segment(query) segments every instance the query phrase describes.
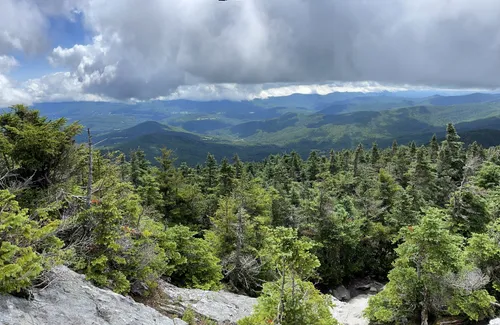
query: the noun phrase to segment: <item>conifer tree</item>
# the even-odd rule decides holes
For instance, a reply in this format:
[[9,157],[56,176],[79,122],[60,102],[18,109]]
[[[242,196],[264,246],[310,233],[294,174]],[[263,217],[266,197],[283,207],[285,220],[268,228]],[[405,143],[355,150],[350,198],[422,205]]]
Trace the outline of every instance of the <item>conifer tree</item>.
[[371,158],[370,160],[373,167],[375,167],[377,164],[380,158],[380,155],[377,143],[373,143],[371,151]]
[[338,171],[337,158],[335,151],[332,149],[331,148],[329,155],[329,169],[328,169],[331,175],[335,175],[337,172]]
[[233,157],[233,164],[235,172],[235,178],[237,179],[241,179],[243,175],[244,170],[244,166],[239,157],[237,153]]
[[311,242],[298,238],[296,230],[288,228],[279,227],[275,229],[270,229],[267,244],[262,253],[279,275],[278,281],[265,284],[263,293],[252,315],[239,321],[238,325],[264,325],[270,323],[284,325],[302,324],[321,325],[337,325],[336,320],[332,318],[329,308],[332,306],[330,301],[319,293],[311,283],[302,280],[310,276],[319,263],[316,257],[309,252],[313,247]]
[[205,192],[209,192],[218,185],[218,166],[217,162],[215,158],[212,154],[208,153],[204,169],[204,190]]
[[393,157],[397,154],[398,148],[398,144],[396,140],[393,140],[392,146],[391,149],[391,153]]
[[320,159],[317,151],[313,150],[310,154],[307,161],[307,177],[309,181],[314,181],[318,178],[317,177],[320,172]]
[[459,290],[448,280],[454,274],[459,277],[462,271],[466,271],[461,247],[462,237],[453,234],[447,229],[443,212],[431,207],[426,213],[419,225],[408,227],[404,234],[404,241],[396,250],[398,257],[394,264],[394,268],[389,273],[389,281],[384,290],[369,300],[369,305],[364,314],[372,321],[380,323],[404,323],[418,321],[423,325],[427,325],[431,316],[441,312],[444,304],[450,314],[458,314],[464,312],[474,320],[478,310],[468,311],[463,304],[464,299],[469,304],[478,308],[483,315],[491,307],[490,302],[495,300],[480,288],[466,292]]
[[231,166],[226,158],[224,158],[221,163],[221,165],[219,173],[219,185],[220,189],[219,191],[221,195],[228,195],[232,192],[234,185],[234,170],[233,166]]
[[363,153],[364,155],[362,144],[358,144],[358,145],[355,151],[354,158],[353,168],[354,172],[354,177],[359,176],[359,163],[360,165],[362,158]]
[[438,155],[439,151],[439,144],[437,140],[436,134],[434,134],[431,139],[429,145],[429,157],[430,155],[431,162],[435,163],[437,160]]
[[[58,225],[58,222],[50,222],[43,226],[29,218],[27,209],[21,209],[17,201],[14,200],[14,196],[6,190],[0,190],[0,203],[1,207],[0,216],[0,237],[2,240],[0,246],[0,293],[5,293],[18,292],[30,286],[32,281],[36,279],[44,270],[52,266],[50,262],[50,255],[57,256],[55,252],[62,247],[63,243],[53,235]],[[44,254],[37,253],[37,248],[41,250]]]
[[417,151],[417,149],[415,141],[411,141],[409,145],[409,153],[412,160],[415,156]]
[[425,149],[426,148],[422,147],[417,150],[416,159],[412,167],[410,174],[410,183],[416,191],[420,192],[423,199],[427,202],[431,202],[434,200],[435,188],[435,176],[432,170],[426,154],[425,153]]

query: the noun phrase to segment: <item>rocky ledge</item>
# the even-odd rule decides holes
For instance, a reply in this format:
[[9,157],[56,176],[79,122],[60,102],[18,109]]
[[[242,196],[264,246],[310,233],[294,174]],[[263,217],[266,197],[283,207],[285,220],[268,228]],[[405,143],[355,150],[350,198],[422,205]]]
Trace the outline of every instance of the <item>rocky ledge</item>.
[[8,295],[0,296],[0,324],[5,325],[119,325],[187,325],[183,320],[168,318],[157,311],[140,303],[136,303],[133,299],[115,293],[111,291],[97,288],[84,279],[83,275],[78,274],[62,266],[56,268],[49,273],[50,284],[43,288],[33,289],[33,299],[30,301]]
[[[123,296],[108,290],[97,288],[84,279],[83,275],[78,274],[62,266],[56,268],[48,274],[49,284],[44,288],[33,289],[33,300],[28,300],[8,295],[0,296],[0,325],[165,325],[188,325],[180,319],[187,309],[191,309],[200,319],[207,318],[221,324],[234,324],[238,320],[251,314],[257,299],[222,291],[214,292],[192,289],[181,289],[164,282],[160,283],[160,289],[163,296],[160,303],[155,305],[156,310],[140,303],[135,302],[132,298]],[[357,285],[359,291],[365,292],[347,301],[342,301],[332,296],[335,306],[332,310],[332,314],[341,324],[350,325],[367,325],[369,321],[364,318],[362,314],[367,305],[370,294],[374,293],[374,286],[365,287]],[[491,320],[489,325],[500,325],[500,319]],[[380,291],[381,286],[375,288]]]
[[251,314],[254,306],[257,302],[257,299],[224,291],[208,291],[196,289],[191,289],[179,288],[165,282],[160,282],[160,288],[168,299],[168,304],[162,306],[158,306],[159,310],[164,310],[167,314],[182,315],[186,309],[190,309],[199,316],[205,317],[220,324],[234,324],[239,320]]

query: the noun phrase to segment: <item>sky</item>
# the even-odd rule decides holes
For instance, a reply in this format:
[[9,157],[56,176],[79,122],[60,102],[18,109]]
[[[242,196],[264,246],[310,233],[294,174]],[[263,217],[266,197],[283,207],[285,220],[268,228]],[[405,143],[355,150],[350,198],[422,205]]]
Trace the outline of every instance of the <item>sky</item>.
[[500,0],[227,0],[0,0],[0,105],[71,100],[134,101],[176,98],[237,100],[287,95],[294,93],[327,93],[335,91],[391,91],[411,89],[462,89],[497,90],[500,86]]

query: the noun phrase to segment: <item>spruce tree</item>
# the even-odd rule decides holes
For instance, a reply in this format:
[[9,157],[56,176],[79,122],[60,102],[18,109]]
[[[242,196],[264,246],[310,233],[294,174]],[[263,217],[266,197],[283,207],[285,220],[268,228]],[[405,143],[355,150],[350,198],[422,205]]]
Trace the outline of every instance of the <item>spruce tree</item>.
[[370,158],[371,164],[374,168],[375,167],[379,161],[380,157],[380,154],[377,143],[373,143],[371,151],[371,160]]
[[243,175],[244,170],[244,166],[239,157],[238,154],[234,154],[233,159],[233,165],[235,172],[235,178],[237,179],[241,179]]
[[392,146],[391,149],[391,153],[393,157],[397,154],[398,148],[398,144],[396,140],[393,140]]
[[220,186],[219,192],[222,196],[228,195],[232,192],[234,185],[234,170],[233,166],[231,166],[226,158],[224,158],[221,163],[219,174],[219,188]]
[[354,172],[354,177],[359,176],[359,166],[362,160],[362,156],[364,153],[362,144],[358,144],[358,145],[355,151],[354,158],[353,168]]
[[332,149],[331,148],[329,155],[329,171],[331,175],[332,175],[336,174],[338,170],[337,161],[337,157],[334,150]]
[[448,314],[467,313],[470,318],[476,320],[476,315],[488,313],[494,298],[479,288],[468,291],[462,291],[455,286],[455,281],[450,278],[454,273],[459,280],[462,272],[467,272],[463,259],[464,255],[461,248],[463,239],[459,236],[451,233],[443,220],[445,216],[442,211],[435,209],[428,209],[419,226],[409,226],[403,234],[404,241],[396,250],[398,257],[394,263],[394,267],[389,274],[389,281],[384,290],[369,300],[369,305],[364,314],[373,322],[390,324],[397,323],[403,323],[419,321],[421,325],[427,325],[431,317],[443,312],[448,307]]
[[320,172],[320,159],[317,151],[313,150],[310,154],[307,161],[307,177],[309,181],[314,181],[318,178],[317,177]]
[[207,156],[204,169],[204,188],[203,188],[205,192],[209,192],[217,186],[218,182],[218,165],[214,155],[208,153]]
[[437,160],[439,149],[439,144],[437,140],[436,134],[434,134],[431,139],[429,145],[429,157],[430,155],[431,162],[435,163]]
[[425,151],[425,147],[422,147],[417,150],[416,159],[412,167],[410,174],[410,183],[414,188],[415,190],[420,192],[423,199],[427,202],[431,202],[435,199],[434,196],[436,188],[435,180],[435,176],[432,170]]

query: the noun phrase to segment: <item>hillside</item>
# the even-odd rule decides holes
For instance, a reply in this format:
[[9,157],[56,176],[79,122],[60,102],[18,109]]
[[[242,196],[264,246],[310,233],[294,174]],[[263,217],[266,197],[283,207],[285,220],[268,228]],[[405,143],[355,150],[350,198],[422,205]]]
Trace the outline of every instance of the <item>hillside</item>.
[[[496,134],[500,127],[500,94],[477,93],[448,96],[441,94],[429,96],[428,92],[406,92],[354,93],[334,93],[326,95],[304,95],[300,94],[247,101],[206,101],[178,100],[141,102],[133,104],[97,102],[41,103],[34,106],[51,119],[65,117],[70,122],[78,121],[86,127],[90,127],[95,138],[103,147],[128,151],[141,147],[150,159],[159,154],[161,146],[173,149],[181,160],[194,164],[204,161],[207,152],[213,152],[217,158],[230,157],[235,153],[248,160],[259,160],[269,154],[295,150],[305,157],[312,148],[322,150],[351,148],[360,143],[368,145],[375,141],[381,146],[389,146],[395,138],[400,144],[414,140],[419,144],[427,142],[434,133],[442,138],[444,126],[449,122],[455,123],[464,136],[466,143],[477,141],[486,146],[499,144]],[[85,134],[77,136],[79,142],[86,141]]]
[[[234,125],[215,119],[188,120],[177,126],[167,126],[158,122],[144,122],[130,128],[97,135],[97,141],[101,141],[100,146],[121,150],[127,153],[135,149],[140,148],[145,151],[149,160],[158,155],[162,147],[172,148],[180,160],[193,164],[200,163],[205,160],[207,152],[211,152],[219,159],[232,156],[235,152],[244,160],[259,160],[273,153],[296,151],[303,156],[307,156],[311,149],[323,150],[352,148],[361,143],[367,146],[376,141],[382,147],[390,146],[393,140],[403,143],[415,141],[419,144],[427,143],[434,133],[441,139],[444,135],[444,126],[449,122],[454,123],[462,134],[466,143],[479,142],[485,146],[498,145],[500,141],[496,135],[500,129],[500,103],[494,102],[495,95],[479,96],[457,96],[465,102],[472,99],[483,100],[479,103],[444,106],[421,105],[389,109],[377,109],[376,103],[400,105],[414,102],[406,98],[377,96],[357,97],[315,112],[287,112],[275,118],[249,121]],[[355,111],[351,104],[372,106],[373,110]],[[458,98],[450,98],[448,102],[457,102]],[[430,98],[416,100],[430,101]],[[222,105],[230,105],[227,101]]]
[[323,114],[333,114],[363,111],[377,111],[419,105],[441,106],[446,105],[457,105],[477,103],[497,103],[498,94],[475,94],[447,96],[438,95],[424,91],[404,91],[396,92],[362,93],[358,92],[336,92],[326,95],[308,94],[295,94],[287,96],[241,101],[217,100],[212,101],[176,100],[156,100],[133,103],[107,102],[72,102],[38,103],[34,104],[34,108],[38,109],[44,115],[52,119],[64,117],[70,122],[78,121],[86,127],[90,127],[94,132],[99,133],[125,129],[146,121],[155,121],[165,124],[179,126],[190,132],[207,133],[246,122],[255,121],[260,121],[279,117],[290,112],[305,114],[319,111]]
[[282,152],[282,148],[272,145],[239,145],[232,143],[226,143],[198,135],[176,130],[168,126],[163,125],[157,122],[149,121],[124,130],[99,135],[95,137],[94,142],[99,144],[99,146],[106,149],[119,150],[127,154],[139,148],[145,151],[147,157],[150,161],[154,161],[154,157],[159,156],[162,148],[167,148],[173,150],[179,162],[185,162],[192,165],[205,161],[208,152],[214,154],[217,159],[221,159],[225,157],[230,158],[236,153],[243,159],[249,161],[260,160],[272,153]]
[[[327,150],[329,146],[338,149],[355,146],[359,143],[370,144],[375,141],[384,146],[389,145],[393,139],[400,140],[410,139],[422,143],[427,142],[434,132],[441,136],[445,125],[449,122],[455,123],[462,132],[475,130],[466,140],[484,142],[486,130],[500,130],[500,104],[485,104],[446,106],[418,106],[379,111],[364,111],[341,114],[329,114],[319,113],[295,115],[288,114],[278,118],[265,121],[240,124],[229,129],[232,135],[241,139],[247,143],[274,144],[301,150],[303,141],[317,144],[311,148]],[[491,136],[484,145],[498,144]]]

